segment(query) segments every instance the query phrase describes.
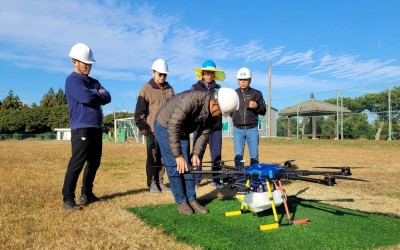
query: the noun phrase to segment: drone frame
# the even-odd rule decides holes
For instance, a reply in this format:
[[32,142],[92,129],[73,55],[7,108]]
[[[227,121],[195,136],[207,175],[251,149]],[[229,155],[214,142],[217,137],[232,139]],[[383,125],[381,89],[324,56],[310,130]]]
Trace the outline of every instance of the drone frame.
[[[231,187],[237,190],[243,187],[245,191],[244,194],[238,194],[234,197],[242,202],[240,210],[225,212],[225,217],[241,215],[246,210],[252,211],[251,207],[244,202],[246,193],[257,192],[252,185],[252,184],[256,186],[260,184],[265,185],[269,199],[268,201],[271,206],[274,218],[274,223],[259,226],[259,230],[269,230],[276,229],[280,227],[277,214],[276,207],[271,186],[272,182],[274,186],[274,190],[279,190],[280,192],[282,202],[284,205],[286,215],[289,225],[305,224],[310,222],[309,218],[294,220],[291,218],[287,202],[287,198],[282,185],[282,180],[298,180],[331,186],[337,184],[335,179],[343,179],[348,180],[369,182],[365,180],[348,177],[352,175],[349,167],[322,167],[327,168],[340,169],[340,171],[320,171],[298,170],[292,170],[292,162],[295,160],[288,160],[284,162],[284,168],[274,164],[256,164],[245,168],[243,163],[241,167],[237,168],[224,165],[224,161],[220,160],[218,166],[222,169],[218,170],[204,170],[200,171],[192,170],[188,172],[202,174],[213,174],[212,178],[227,178],[232,183]],[[311,175],[320,175],[324,176],[323,179],[310,177],[305,177]],[[234,178],[242,175],[242,179],[240,179]],[[245,179],[245,183],[241,182]],[[217,176],[214,174],[220,174]]]

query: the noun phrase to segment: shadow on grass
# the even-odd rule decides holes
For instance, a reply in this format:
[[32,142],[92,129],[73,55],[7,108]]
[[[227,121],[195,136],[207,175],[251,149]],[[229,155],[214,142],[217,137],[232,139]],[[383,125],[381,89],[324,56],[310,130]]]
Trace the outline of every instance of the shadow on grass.
[[148,189],[138,189],[136,190],[129,190],[125,192],[116,193],[108,195],[106,195],[99,198],[106,200],[111,200],[115,198],[127,196],[132,195],[139,194],[144,192],[148,192]]
[[[296,214],[298,206],[302,206],[306,208],[319,210],[339,216],[347,215],[362,216],[362,215],[351,212],[351,210],[344,211],[341,209],[335,209],[335,207],[329,207],[313,205],[304,203],[305,200],[298,198],[296,195],[304,192],[309,188],[304,188],[306,189],[300,190],[295,196],[287,196],[287,203],[291,220],[296,220],[297,215]],[[223,192],[224,196],[218,200],[232,200],[236,194],[235,190],[223,189],[215,189],[209,193],[199,198],[199,203],[206,206],[210,203]],[[243,214],[247,213],[251,213],[255,216],[260,217],[264,217],[273,215],[272,208],[256,213],[254,213],[248,210],[244,210]],[[277,214],[280,215],[279,223],[282,224],[283,218],[287,215],[283,204],[276,207]],[[333,201],[354,202],[354,199],[336,199]],[[319,205],[320,200],[311,200],[309,201]],[[241,204],[238,200],[237,205],[237,210],[240,210]]]

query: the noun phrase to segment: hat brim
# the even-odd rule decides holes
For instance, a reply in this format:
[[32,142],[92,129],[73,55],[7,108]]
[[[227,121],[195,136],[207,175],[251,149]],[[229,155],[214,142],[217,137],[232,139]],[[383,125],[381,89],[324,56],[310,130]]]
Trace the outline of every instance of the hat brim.
[[202,71],[206,70],[207,71],[211,71],[215,72],[215,80],[222,81],[224,81],[226,76],[226,74],[222,71],[215,68],[197,68],[199,69],[194,69],[195,74],[196,73],[198,81],[202,79]]

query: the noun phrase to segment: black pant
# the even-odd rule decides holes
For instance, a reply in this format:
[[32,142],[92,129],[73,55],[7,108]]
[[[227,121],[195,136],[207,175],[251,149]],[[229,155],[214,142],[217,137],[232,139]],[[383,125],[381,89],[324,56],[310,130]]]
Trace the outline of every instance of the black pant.
[[146,162],[146,166],[147,184],[149,188],[152,183],[158,184],[163,182],[163,176],[165,172],[165,168],[163,167],[162,158],[159,146],[154,133],[149,133],[146,137],[147,158]]
[[63,188],[62,190],[63,200],[74,199],[77,182],[84,165],[86,164],[83,176],[81,195],[87,195],[89,196],[93,194],[93,184],[95,176],[100,164],[102,153],[102,128],[79,128],[71,131],[71,137],[72,153],[65,176]]

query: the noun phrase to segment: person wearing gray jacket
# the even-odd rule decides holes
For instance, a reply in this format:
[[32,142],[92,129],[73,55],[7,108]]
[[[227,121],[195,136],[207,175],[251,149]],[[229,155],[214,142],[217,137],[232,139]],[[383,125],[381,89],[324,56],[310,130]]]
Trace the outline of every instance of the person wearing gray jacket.
[[[182,214],[192,214],[195,212],[204,214],[209,212],[206,208],[199,204],[196,198],[194,179],[193,174],[189,172],[189,166],[200,166],[202,157],[204,153],[209,136],[214,126],[222,115],[226,117],[232,112],[239,108],[239,99],[235,90],[228,88],[221,88],[213,95],[207,92],[199,91],[186,91],[179,94],[175,95],[164,104],[157,113],[154,123],[154,128],[166,169],[170,184],[170,187],[177,205],[178,212]],[[189,135],[195,131],[198,131],[198,137],[194,144],[192,154],[190,155]]]

